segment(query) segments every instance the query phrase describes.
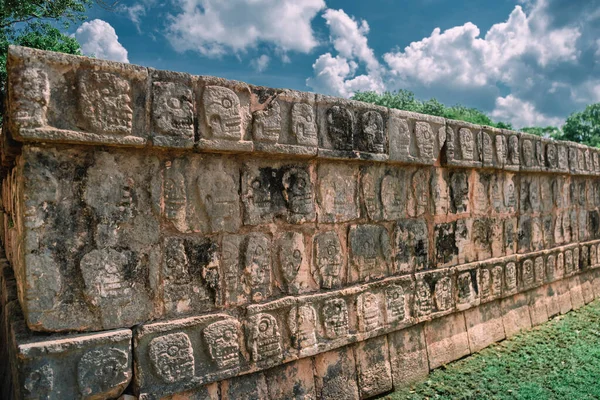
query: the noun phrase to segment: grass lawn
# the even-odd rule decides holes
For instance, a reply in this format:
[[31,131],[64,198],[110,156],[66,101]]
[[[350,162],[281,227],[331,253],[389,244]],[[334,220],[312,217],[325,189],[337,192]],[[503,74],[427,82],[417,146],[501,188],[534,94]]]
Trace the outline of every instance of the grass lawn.
[[489,347],[476,354],[448,365],[432,372],[427,380],[408,389],[397,391],[384,397],[391,400],[408,399],[580,399],[600,399],[600,301],[595,301],[577,310],[556,318],[541,326]]

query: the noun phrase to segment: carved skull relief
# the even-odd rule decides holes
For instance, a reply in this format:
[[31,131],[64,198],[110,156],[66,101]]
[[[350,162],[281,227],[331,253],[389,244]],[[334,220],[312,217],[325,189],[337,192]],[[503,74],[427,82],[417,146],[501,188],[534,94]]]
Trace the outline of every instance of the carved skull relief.
[[114,348],[91,350],[85,353],[80,360],[77,367],[78,375],[79,392],[87,398],[93,398],[93,394],[101,394],[113,391],[119,391],[118,386],[125,384],[130,380],[131,376],[129,369],[130,362],[128,352]]
[[346,303],[343,299],[333,299],[325,302],[322,309],[324,332],[326,337],[330,339],[343,338],[348,334],[348,311]]
[[314,147],[318,145],[317,129],[313,107],[311,105],[302,103],[295,103],[292,107],[292,132],[295,137],[298,144],[310,147]]
[[256,233],[248,235],[245,243],[244,254],[244,281],[246,285],[245,291],[251,295],[252,301],[261,301],[267,298],[271,292],[271,254],[270,239],[265,235]]
[[434,292],[434,298],[436,307],[438,311],[443,311],[447,310],[452,307],[452,288],[451,281],[450,277],[443,277],[436,282]]
[[330,289],[341,285],[340,275],[342,266],[343,258],[340,241],[337,234],[333,231],[318,233],[314,239],[314,247],[316,271],[316,278],[322,288]]
[[469,272],[465,272],[458,275],[457,279],[458,293],[458,302],[461,304],[467,303],[471,301],[474,294],[474,290],[472,281],[471,276]]
[[433,131],[430,124],[426,122],[415,122],[415,137],[417,146],[418,156],[426,160],[430,160],[433,159],[434,137]]
[[406,188],[399,176],[385,175],[382,180],[381,185],[381,199],[383,207],[383,215],[385,220],[393,220],[401,218],[405,210],[406,200]]
[[422,281],[417,281],[416,285],[415,296],[415,310],[417,316],[425,316],[430,314],[432,310],[432,300],[431,291],[429,286],[426,282]]
[[404,289],[399,285],[392,285],[387,288],[385,292],[386,304],[387,323],[392,323],[398,321],[403,321],[406,315],[405,306],[405,298]]
[[240,100],[233,90],[224,87],[214,86],[208,86],[204,89],[203,98],[204,114],[207,125],[213,138],[239,141],[242,137],[240,106]]
[[298,293],[301,288],[307,285],[305,282],[299,281],[299,273],[301,268],[308,268],[305,253],[305,248],[303,235],[298,232],[288,232],[279,240],[279,263],[284,282],[288,292],[293,294]]
[[334,149],[339,150],[352,150],[352,138],[354,127],[354,116],[348,109],[338,106],[332,106],[327,112],[327,131],[329,139]]
[[498,162],[500,165],[504,165],[506,163],[507,159],[507,153],[508,153],[506,137],[503,135],[496,135],[495,137],[495,141],[496,155]]
[[533,166],[534,160],[534,150],[532,141],[528,139],[524,139],[522,144],[523,154],[523,162],[525,166],[529,167]]
[[45,364],[40,367],[30,372],[25,379],[23,384],[24,392],[24,398],[27,400],[47,400],[51,399],[51,394],[54,389],[54,371],[50,365]]
[[172,383],[184,381],[193,378],[195,374],[195,361],[191,342],[187,334],[180,332],[157,337],[151,340],[149,344],[149,356],[153,367],[157,375],[164,381],[168,383]]
[[471,161],[474,159],[474,138],[473,134],[470,129],[464,128],[459,128],[459,142],[462,158],[462,160],[466,160]]
[[306,170],[301,168],[291,168],[285,172],[282,179],[283,187],[283,194],[284,198],[287,203],[289,211],[293,214],[301,216],[309,216],[314,214],[313,187],[310,176]]
[[249,346],[253,360],[258,363],[265,363],[278,362],[282,357],[281,334],[276,318],[269,314],[261,313],[251,318],[251,328],[249,336]]
[[47,122],[47,114],[48,104],[50,100],[50,89],[47,74],[43,71],[38,69],[26,68],[21,74],[17,74],[17,80],[13,88],[14,94],[13,99],[15,99],[14,109],[17,110],[13,117],[16,124],[21,127],[28,128],[32,128],[45,126]]
[[193,116],[194,112],[193,107],[192,90],[185,85],[180,83],[170,82],[153,82],[153,118],[155,126],[160,133],[173,136],[179,136],[184,138],[193,139],[194,134],[193,123]]
[[519,165],[520,163],[519,150],[519,140],[518,136],[514,135],[513,135],[509,137],[509,155],[510,163],[513,165]]
[[358,150],[374,153],[384,153],[386,141],[384,130],[384,124],[383,119],[380,113],[376,111],[366,111],[361,116],[361,130],[358,139]]
[[380,317],[379,300],[375,294],[367,292],[360,295],[357,300],[357,307],[359,322],[359,329],[364,332],[372,331],[380,326]]
[[492,271],[491,294],[495,297],[500,296],[502,292],[502,288],[503,270],[502,266],[498,265],[493,268]]
[[232,319],[228,319],[212,323],[203,330],[204,338],[208,346],[211,359],[216,363],[219,369],[228,369],[238,367],[240,363],[239,353],[240,349],[239,340],[240,325],[238,321]]
[[254,140],[258,142],[271,143],[277,143],[281,132],[281,108],[276,99],[269,104],[268,109],[254,112],[253,135]]
[[316,349],[317,341],[315,328],[316,330],[317,320],[316,313],[313,307],[309,305],[302,305],[297,308],[293,308],[290,312],[288,319],[288,325],[295,341],[296,346],[301,350]]

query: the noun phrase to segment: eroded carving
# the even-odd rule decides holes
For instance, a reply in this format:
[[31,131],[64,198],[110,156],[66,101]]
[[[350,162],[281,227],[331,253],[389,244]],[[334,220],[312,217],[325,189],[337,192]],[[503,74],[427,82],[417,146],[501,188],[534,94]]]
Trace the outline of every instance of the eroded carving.
[[185,139],[193,140],[194,136],[193,121],[193,116],[194,112],[193,105],[192,90],[185,85],[180,83],[170,82],[153,82],[153,103],[152,114],[155,127],[159,133],[168,136],[176,136]]
[[265,110],[256,111],[254,112],[253,131],[253,139],[258,142],[269,143],[277,143],[281,132],[281,108],[277,100],[273,100],[267,107]]
[[434,294],[434,298],[435,304],[437,311],[444,311],[450,309],[452,306],[452,285],[450,277],[441,277],[435,284]]
[[149,344],[149,356],[155,372],[162,380],[168,383],[173,383],[185,381],[193,378],[195,373],[195,361],[191,342],[187,334],[180,332],[157,337],[151,340]]
[[383,277],[388,274],[389,237],[387,231],[384,227],[376,225],[358,225],[350,228],[349,241],[351,251],[352,263],[358,273],[358,279],[361,281],[366,281]]
[[253,362],[270,365],[279,362],[283,356],[281,341],[281,333],[277,321],[273,315],[262,313],[251,317],[250,324],[250,330],[248,338],[248,347],[250,350]]
[[50,396],[54,389],[54,371],[50,365],[46,364],[30,372],[25,379],[23,384],[24,392],[24,398],[27,400],[50,400]]
[[316,268],[313,273],[314,278],[322,288],[329,289],[341,286],[341,273],[343,258],[341,244],[337,233],[333,231],[318,233],[314,238],[314,264]]
[[381,193],[380,195],[383,208],[383,218],[386,220],[394,220],[400,218],[404,214],[406,205],[406,188],[404,180],[404,175],[401,171],[396,174],[386,174],[383,178],[381,184]]
[[316,328],[317,324],[317,318],[315,309],[310,305],[303,305],[291,310],[288,317],[288,325],[292,334],[294,344],[300,351],[302,355],[309,352],[314,352],[317,348]]
[[202,98],[204,109],[204,115],[212,138],[239,141],[242,137],[242,129],[241,125],[242,119],[240,113],[240,100],[233,90],[224,87],[216,86],[206,86]]
[[[304,275],[309,268],[305,248],[303,234],[296,232],[286,232],[279,241],[279,250],[278,254],[281,271],[287,292],[293,294],[297,294],[308,288],[306,278]],[[302,269],[302,275],[300,272]]]
[[378,111],[366,111],[361,116],[360,124],[361,128],[357,136],[357,147],[359,151],[362,151],[374,153],[385,153],[386,141],[383,117]]
[[425,316],[431,314],[432,308],[432,299],[430,286],[426,281],[418,280],[416,284],[415,297],[415,312],[416,316]]
[[374,330],[381,326],[380,311],[379,300],[375,294],[368,292],[358,295],[357,302],[357,308],[359,324],[359,331],[366,332]]
[[466,128],[460,128],[458,136],[462,160],[469,161],[474,161],[474,149],[475,145],[474,140],[474,136],[470,129]]
[[433,132],[432,128],[430,124],[426,122],[417,121],[415,124],[415,137],[417,146],[418,156],[425,160],[432,160],[434,157],[433,153],[434,149],[434,142],[435,136]]
[[403,274],[425,269],[428,264],[428,233],[425,221],[419,220],[405,220],[397,222],[394,232],[395,256],[395,272]]
[[317,129],[314,111],[312,105],[301,103],[295,103],[292,107],[292,115],[291,113],[292,123],[291,128],[298,144],[310,147],[314,147],[318,145]]
[[206,327],[203,331],[204,338],[208,346],[210,357],[217,365],[218,369],[230,369],[239,367],[240,363],[240,355],[239,357],[240,347],[239,341],[240,333],[240,325],[238,321],[230,319],[215,322]]
[[243,255],[244,267],[242,280],[244,284],[244,289],[249,298],[256,302],[264,300],[271,295],[271,247],[269,237],[263,234],[257,233],[252,233],[247,236],[243,248]]
[[313,220],[315,216],[314,207],[314,195],[313,186],[308,172],[302,168],[290,168],[284,172],[282,180],[283,186],[283,196],[290,214],[288,217],[290,223],[297,223],[309,220]]
[[349,330],[348,323],[348,311],[346,301],[342,299],[333,299],[325,302],[321,310],[323,319],[324,333],[326,337],[330,339],[343,338],[347,336]]
[[12,117],[14,123],[23,128],[33,128],[42,127],[47,124],[47,118],[48,104],[50,100],[50,90],[47,73],[41,70],[33,68],[27,68],[18,75],[14,87],[11,89],[15,92],[11,98],[15,100],[13,106],[16,111]]
[[335,150],[352,150],[353,141],[354,117],[352,113],[346,108],[339,106],[332,106],[327,112],[327,134],[332,145]]
[[109,393],[115,390],[120,393],[118,386],[126,384],[132,376],[129,370],[130,362],[128,353],[118,349],[110,348],[101,350],[91,350],[85,353],[79,361],[77,368],[78,374],[78,383],[81,395],[88,396],[95,394]]
[[388,324],[396,322],[403,321],[406,317],[406,312],[405,308],[406,304],[404,289],[399,285],[391,285],[385,289],[386,308],[387,322]]
[[450,176],[450,187],[451,209],[453,213],[463,213],[468,211],[469,196],[469,187],[467,174],[463,172],[453,172]]

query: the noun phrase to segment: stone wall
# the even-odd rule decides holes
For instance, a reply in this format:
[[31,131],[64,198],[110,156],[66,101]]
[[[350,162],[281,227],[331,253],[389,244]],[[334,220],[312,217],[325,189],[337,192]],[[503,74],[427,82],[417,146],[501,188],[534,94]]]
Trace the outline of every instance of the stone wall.
[[142,398],[183,398],[338,399],[367,398],[424,378],[433,369],[593,300],[600,292],[600,215],[600,151],[585,146],[308,93],[259,87],[212,77],[195,76],[11,46],[9,54],[9,99],[2,149],[3,241],[7,257],[2,274],[2,349],[9,355],[16,398],[113,398],[126,391]]

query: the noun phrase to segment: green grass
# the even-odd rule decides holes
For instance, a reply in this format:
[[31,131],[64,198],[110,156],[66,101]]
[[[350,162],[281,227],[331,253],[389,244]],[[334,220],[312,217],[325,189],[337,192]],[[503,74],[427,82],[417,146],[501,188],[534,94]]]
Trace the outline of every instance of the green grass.
[[513,338],[491,346],[474,355],[450,364],[431,373],[428,380],[405,390],[397,391],[383,398],[391,400],[408,399],[573,399],[600,399],[600,301],[595,301],[562,317],[558,317],[535,329],[523,332]]

